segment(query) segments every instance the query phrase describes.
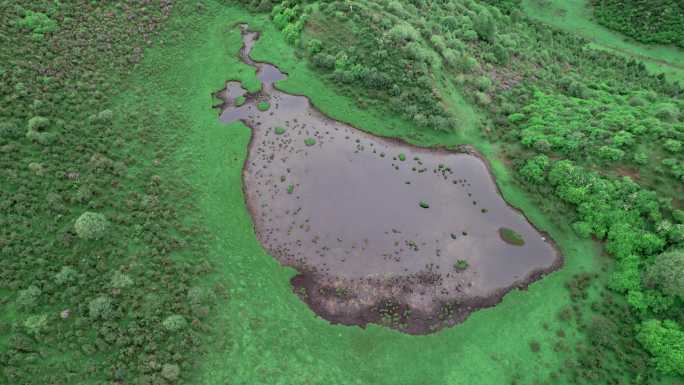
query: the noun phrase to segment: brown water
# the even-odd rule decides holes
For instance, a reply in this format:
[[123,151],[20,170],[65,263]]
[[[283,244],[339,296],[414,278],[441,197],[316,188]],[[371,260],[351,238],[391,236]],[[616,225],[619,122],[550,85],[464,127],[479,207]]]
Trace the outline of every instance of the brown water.
[[[245,45],[240,53],[245,62],[258,68],[257,75],[264,85],[260,93],[249,95],[235,82],[228,82],[226,90],[219,94],[226,102],[220,119],[227,123],[239,120],[252,128],[252,140],[243,172],[244,191],[258,238],[269,253],[285,265],[294,267],[302,274],[293,280],[297,293],[320,315],[332,321],[353,324],[381,321],[406,332],[425,333],[460,321],[476,308],[494,305],[510,288],[523,286],[561,265],[561,259],[555,249],[521,214],[502,199],[484,162],[474,154],[423,149],[370,135],[343,123],[332,120],[311,106],[308,98],[277,91],[273,82],[287,78],[273,65],[253,62],[248,55],[259,34],[243,31]],[[512,229],[521,235],[525,242],[522,246],[511,245],[500,238],[499,230],[504,227]],[[247,95],[247,103],[236,108],[232,102],[239,95]],[[268,111],[259,111],[255,105],[264,99],[272,105]],[[468,267],[460,270],[454,266],[458,260],[467,261]],[[285,133],[277,134],[275,127],[284,127]]]

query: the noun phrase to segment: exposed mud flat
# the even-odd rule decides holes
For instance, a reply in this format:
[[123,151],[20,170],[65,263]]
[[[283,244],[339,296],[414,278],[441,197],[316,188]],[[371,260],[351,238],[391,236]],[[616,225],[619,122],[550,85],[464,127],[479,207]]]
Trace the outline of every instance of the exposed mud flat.
[[[276,90],[273,83],[286,77],[273,65],[251,61],[248,54],[259,35],[243,27],[244,46],[240,55],[246,63],[255,66],[263,86],[260,92],[250,95],[236,82],[227,82],[226,89],[215,94],[224,100],[220,119],[227,123],[240,120],[252,129],[250,148],[243,172],[243,187],[258,239],[273,257],[300,272],[292,281],[295,292],[319,315],[332,322],[354,325],[380,323],[413,334],[429,333],[464,320],[473,310],[497,304],[506,292],[517,287],[523,287],[562,265],[562,259],[553,245],[528,222],[525,217],[502,199],[485,162],[468,147],[461,152],[422,149],[391,140],[375,137],[327,117],[313,107],[306,97],[287,94]],[[501,228],[513,229],[525,242],[516,245],[502,240]],[[271,107],[263,112],[256,105],[266,100]],[[247,101],[239,108],[233,101],[241,95]]]

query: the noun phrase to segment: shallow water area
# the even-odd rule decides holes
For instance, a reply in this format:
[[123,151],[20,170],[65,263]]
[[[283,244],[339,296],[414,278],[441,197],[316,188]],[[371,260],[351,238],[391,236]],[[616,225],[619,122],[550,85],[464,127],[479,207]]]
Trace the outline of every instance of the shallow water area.
[[[293,279],[294,290],[318,314],[331,321],[351,324],[382,323],[409,333],[426,333],[461,321],[475,309],[496,304],[507,291],[515,287],[523,287],[540,276],[559,267],[562,260],[553,245],[518,212],[502,199],[485,163],[476,154],[423,149],[392,140],[379,138],[327,117],[311,106],[307,98],[278,91],[273,83],[286,78],[274,65],[253,62],[248,54],[259,35],[243,28],[244,48],[240,51],[244,62],[257,67],[263,86],[259,93],[247,95],[247,102],[238,108],[232,101],[246,92],[235,82],[227,82],[226,91],[217,94],[225,100],[221,120],[227,123],[240,120],[252,129],[250,148],[243,172],[244,191],[258,238],[267,251],[283,264],[297,269],[301,274]],[[502,228],[512,229],[522,237],[524,244],[516,245],[504,241],[499,234]],[[260,101],[268,101],[271,107],[263,112],[256,107]]]

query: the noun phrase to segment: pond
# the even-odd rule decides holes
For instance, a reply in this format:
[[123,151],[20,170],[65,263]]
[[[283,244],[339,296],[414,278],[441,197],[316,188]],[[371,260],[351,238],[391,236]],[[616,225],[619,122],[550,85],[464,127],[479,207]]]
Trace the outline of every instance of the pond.
[[519,211],[508,205],[501,197],[487,165],[472,148],[463,147],[460,152],[420,148],[394,140],[373,136],[348,125],[329,118],[312,106],[306,97],[288,94],[275,89],[274,82],[287,78],[276,66],[251,60],[248,53],[259,36],[242,25],[244,45],[240,55],[245,62],[257,68],[257,76],[263,83],[261,91],[250,95],[236,82],[227,82],[226,89],[217,93],[222,100],[220,120],[226,123],[241,121],[251,128],[252,136],[243,172],[243,188],[257,237],[265,249],[283,265],[292,267],[300,273],[292,279],[293,291],[320,316],[332,322],[351,325],[382,324],[412,334],[429,333],[462,321],[475,309],[496,305],[511,288],[522,288],[562,265],[562,259],[549,239],[534,228]]

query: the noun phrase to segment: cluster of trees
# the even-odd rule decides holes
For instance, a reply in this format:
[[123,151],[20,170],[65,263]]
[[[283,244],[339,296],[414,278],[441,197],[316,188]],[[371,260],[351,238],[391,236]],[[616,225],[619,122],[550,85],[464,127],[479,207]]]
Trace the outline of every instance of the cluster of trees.
[[[100,2],[75,0],[66,2],[0,1],[0,25],[12,27],[3,31],[0,55],[0,239],[0,288],[3,311],[0,315],[0,384],[134,383],[139,384],[179,383],[196,364],[207,329],[203,322],[217,298],[213,290],[196,286],[199,278],[210,270],[203,261],[178,263],[170,256],[181,249],[200,256],[205,246],[199,244],[202,229],[183,224],[180,218],[192,209],[186,203],[188,188],[175,178],[167,177],[163,167],[139,167],[145,162],[160,164],[172,149],[168,133],[178,124],[154,125],[150,113],[153,107],[118,111],[107,110],[113,90],[119,87],[170,14],[170,1],[136,1]],[[196,4],[179,4],[175,10],[180,15],[197,13]]]
[[623,33],[643,43],[674,44],[684,48],[684,23],[682,19],[684,12],[684,3],[678,0],[592,0],[593,12],[598,22],[607,27]]

